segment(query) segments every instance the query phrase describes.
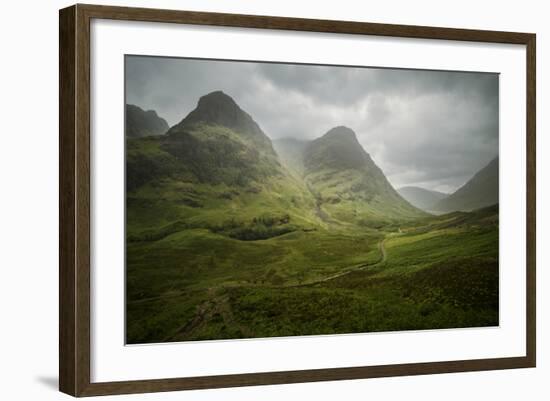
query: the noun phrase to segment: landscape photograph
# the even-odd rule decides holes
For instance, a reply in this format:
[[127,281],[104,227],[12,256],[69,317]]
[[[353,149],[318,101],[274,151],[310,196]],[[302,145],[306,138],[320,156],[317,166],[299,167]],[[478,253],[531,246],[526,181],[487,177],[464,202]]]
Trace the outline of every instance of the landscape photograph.
[[125,152],[126,344],[238,339],[490,327],[499,325],[499,75],[493,73],[238,61],[127,55],[125,59]]

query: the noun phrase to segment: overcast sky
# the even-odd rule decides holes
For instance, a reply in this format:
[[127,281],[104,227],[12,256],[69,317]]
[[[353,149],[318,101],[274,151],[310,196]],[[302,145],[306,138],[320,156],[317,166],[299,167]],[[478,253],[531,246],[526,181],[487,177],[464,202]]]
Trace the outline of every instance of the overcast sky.
[[232,97],[241,107],[251,115],[269,137],[273,139],[288,137],[311,139],[321,136],[333,127],[340,125],[348,126],[355,131],[362,145],[384,172],[395,188],[411,185],[447,192],[453,192],[498,154],[498,78],[496,74],[300,65],[200,60],[133,56],[127,56],[126,61],[126,101],[147,110],[152,108],[172,126],[180,121],[195,108],[199,97],[216,90],[221,90]]

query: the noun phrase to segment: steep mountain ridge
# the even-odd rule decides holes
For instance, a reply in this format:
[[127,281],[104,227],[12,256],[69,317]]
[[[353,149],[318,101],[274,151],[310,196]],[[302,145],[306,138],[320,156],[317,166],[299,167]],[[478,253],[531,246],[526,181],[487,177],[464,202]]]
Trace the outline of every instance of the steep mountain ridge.
[[403,218],[407,219],[424,216],[424,212],[412,206],[399,195],[389,182],[382,171],[360,144],[354,131],[347,127],[339,126],[328,131],[325,135],[310,142],[304,152],[304,176],[309,186],[331,214],[340,219],[349,222],[358,221],[368,225],[377,225],[384,224],[391,220]]
[[472,178],[456,191],[447,197],[441,200],[434,205],[434,211],[446,212],[457,211],[470,211],[499,203],[499,159],[498,156],[492,160],[483,168],[475,174]]

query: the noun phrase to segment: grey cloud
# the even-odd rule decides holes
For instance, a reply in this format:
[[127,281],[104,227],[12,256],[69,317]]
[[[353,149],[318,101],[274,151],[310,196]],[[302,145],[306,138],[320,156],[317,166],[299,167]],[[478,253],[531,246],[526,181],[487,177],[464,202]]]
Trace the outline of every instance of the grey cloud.
[[234,98],[236,102],[254,118],[271,139],[284,137],[315,138],[337,125],[347,125],[356,132],[361,143],[386,174],[394,186],[415,185],[449,192],[457,188],[498,154],[498,74],[321,66],[239,62],[128,56],[126,64],[127,83],[126,88],[127,102],[148,109],[154,109],[172,125],[184,118],[195,106],[200,96],[215,90],[222,90]]

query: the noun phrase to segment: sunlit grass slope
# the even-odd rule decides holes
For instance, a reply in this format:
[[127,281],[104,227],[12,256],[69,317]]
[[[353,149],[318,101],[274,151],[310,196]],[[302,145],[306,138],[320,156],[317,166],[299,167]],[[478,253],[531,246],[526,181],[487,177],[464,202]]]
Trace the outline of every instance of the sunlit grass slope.
[[[485,218],[495,216],[493,211],[466,221],[459,216],[434,218],[400,233],[396,231],[361,234],[357,232],[332,234],[326,228],[308,232],[299,231],[260,241],[240,241],[202,229],[184,230],[157,241],[129,244],[129,267],[128,340],[135,343],[165,341],[302,335],[486,326],[498,325],[498,220]],[[379,244],[383,240],[387,259],[382,262]]]

